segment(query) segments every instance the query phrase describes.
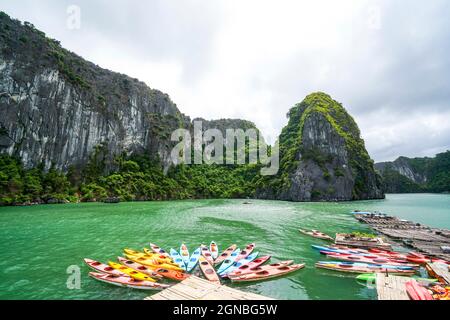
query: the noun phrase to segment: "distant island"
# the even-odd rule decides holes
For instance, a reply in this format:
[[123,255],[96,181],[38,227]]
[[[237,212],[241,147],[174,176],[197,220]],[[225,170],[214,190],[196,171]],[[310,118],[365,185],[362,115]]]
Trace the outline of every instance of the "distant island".
[[[292,107],[288,114],[288,123],[283,129],[279,138],[280,167],[276,175],[263,177],[260,173],[261,164],[209,165],[172,165],[170,153],[175,144],[171,139],[171,133],[178,128],[193,129],[193,120],[182,113],[168,95],[128,76],[104,69],[61,47],[58,41],[49,38],[31,24],[10,18],[6,13],[0,12],[0,107],[2,114],[0,121],[0,205],[19,205],[41,203],[60,203],[86,201],[135,201],[214,198],[251,198],[296,201],[346,201],[384,198],[384,191],[413,190],[406,188],[393,188],[394,182],[406,176],[392,166],[379,164],[376,172],[374,163],[366,149],[357,124],[341,104],[323,92],[312,93],[301,102]],[[445,191],[448,179],[439,172],[440,165],[429,164],[424,172],[426,179],[423,190]],[[205,128],[258,130],[252,122],[238,119],[202,120]],[[440,155],[435,162],[440,163]]]

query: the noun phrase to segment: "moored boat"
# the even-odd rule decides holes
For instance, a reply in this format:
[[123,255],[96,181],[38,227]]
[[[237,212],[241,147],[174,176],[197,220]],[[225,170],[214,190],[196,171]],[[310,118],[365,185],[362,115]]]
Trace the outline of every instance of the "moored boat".
[[192,254],[187,265],[187,272],[189,272],[193,270],[197,264],[201,255],[201,248],[197,248]]
[[283,276],[301,269],[304,268],[305,264],[297,264],[293,265],[287,266],[282,266],[275,268],[267,270],[258,271],[258,272],[244,274],[230,277],[232,282],[243,282],[258,281],[270,279],[277,277]]
[[260,266],[269,260],[270,260],[271,256],[267,255],[268,256],[265,256],[258,258],[247,264],[244,264],[240,266],[234,270],[229,273],[229,274],[233,275],[235,274],[239,274],[248,269],[256,268]]
[[150,247],[154,253],[156,253],[167,257],[170,258],[170,256],[166,251],[155,244],[151,243],[150,242]]
[[186,266],[189,264],[190,257],[189,252],[187,247],[184,243],[180,246],[180,250],[179,252]]
[[110,266],[97,261],[91,259],[85,258],[84,261],[90,268],[98,272],[109,274],[117,276],[122,276],[126,275],[126,274],[118,270],[113,268]]
[[241,260],[236,259],[235,263],[228,268],[219,275],[222,277],[226,277],[228,273],[230,273],[242,266],[248,264],[256,259],[259,253],[260,252],[255,252],[245,257],[247,258],[239,259]]
[[434,300],[432,295],[428,292],[428,290],[420,285],[417,281],[413,280],[405,283],[405,288],[407,293],[411,300]]
[[327,262],[321,261],[323,262],[318,262],[314,265],[318,268],[326,269],[336,271],[352,273],[366,273],[383,272],[391,274],[400,275],[411,275],[415,274],[415,269],[406,269],[394,267],[385,266],[381,265],[359,264],[344,263],[336,262]]
[[330,236],[322,232],[315,230],[310,230],[299,229],[299,232],[306,235],[312,236],[312,237],[324,240],[329,240],[333,241],[334,239]]
[[214,259],[210,251],[206,245],[203,244],[200,246],[202,255],[210,264],[212,264],[214,263]]
[[202,272],[207,280],[216,283],[221,284],[220,279],[213,267],[212,265],[205,257],[201,256],[199,259],[199,265]]
[[137,271],[134,269],[121,264],[110,261],[109,265],[114,268],[137,280],[147,281],[152,282],[156,282],[156,280],[152,278],[148,275],[141,272]]
[[150,277],[157,278],[163,278],[160,275],[148,267],[136,262],[126,259],[122,257],[118,257],[118,261],[123,265],[142,273],[149,275]]
[[218,256],[214,262],[215,265],[217,265],[221,263],[231,255],[235,250],[237,246],[235,245],[237,244],[234,244],[229,247],[223,252]]
[[214,260],[217,259],[217,258],[219,254],[219,250],[217,245],[216,242],[212,241],[211,241],[209,249],[211,253],[211,255]]
[[217,272],[219,274],[220,274],[233,265],[233,264],[236,260],[236,259],[239,255],[241,251],[239,248],[232,252],[231,255],[227,258],[226,258],[220,266]]
[[256,244],[252,243],[248,245],[247,245],[245,249],[241,251],[237,257],[236,256],[235,262],[241,261],[240,260],[245,258],[250,255],[253,251],[255,247],[255,245]]
[[243,268],[246,266],[243,266],[240,268],[233,271],[232,273],[228,274],[229,278],[238,276],[250,273],[252,273],[269,270],[283,266],[287,266],[292,264],[294,260],[286,260],[288,261],[283,261],[267,265],[253,267]]
[[178,271],[183,271],[181,267],[170,264],[164,263],[160,263],[154,260],[154,259],[130,255],[125,255],[128,259],[139,263],[149,267],[153,269],[161,268]]
[[[368,282],[372,282],[376,281],[376,273],[368,273],[364,274],[361,274],[357,276],[356,277],[357,280],[362,281]],[[425,278],[421,278],[413,276],[412,278],[419,282],[423,282],[432,283],[439,281],[437,279]]]
[[117,276],[109,274],[99,273],[93,272],[89,272],[89,276],[99,281],[118,286],[122,287],[126,287],[144,290],[161,290],[169,287],[169,285],[142,280],[138,280],[131,277],[125,276]]
[[407,266],[413,268],[419,268],[419,264],[412,264],[405,260],[391,259],[368,255],[353,255],[343,254],[331,252],[324,252],[328,257],[345,261],[356,262],[366,263],[373,264],[387,264],[395,266]]
[[186,271],[186,265],[180,254],[175,249],[171,248],[170,251],[170,255],[173,261],[182,269]]

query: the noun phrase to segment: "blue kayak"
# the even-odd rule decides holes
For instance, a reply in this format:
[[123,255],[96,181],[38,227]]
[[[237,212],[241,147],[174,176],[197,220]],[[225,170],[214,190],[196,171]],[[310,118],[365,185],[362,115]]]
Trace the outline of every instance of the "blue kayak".
[[201,255],[201,248],[197,248],[192,254],[187,265],[187,272],[189,272],[194,269],[194,268],[197,264]]
[[239,249],[238,247],[228,258],[224,260],[217,272],[219,274],[223,273],[224,271],[233,265],[241,251],[240,247]]
[[184,261],[179,253],[175,249],[171,248],[170,251],[170,255],[174,262],[181,268],[186,271],[186,269],[187,269],[185,264]]
[[312,245],[311,247],[319,251],[330,252],[341,253],[345,254],[362,255],[367,255],[367,253],[363,253],[355,250],[348,250],[338,249],[322,246],[317,245]]
[[318,264],[325,264],[340,265],[344,265],[357,266],[364,267],[383,268],[387,269],[408,270],[414,270],[414,268],[413,267],[405,266],[401,266],[385,264],[376,264],[364,263],[356,262],[336,261],[319,261]]
[[256,252],[251,254],[245,258],[238,261],[234,262],[232,266],[231,266],[221,273],[218,274],[223,277],[225,276],[236,269],[251,262],[256,259],[259,253],[260,252]]

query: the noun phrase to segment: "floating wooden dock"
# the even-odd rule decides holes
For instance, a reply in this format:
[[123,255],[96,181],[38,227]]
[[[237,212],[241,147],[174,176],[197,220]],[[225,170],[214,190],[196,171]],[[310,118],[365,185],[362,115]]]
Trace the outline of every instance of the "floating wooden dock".
[[367,224],[376,231],[387,236],[392,239],[401,241],[406,245],[411,247],[427,255],[450,261],[450,254],[442,248],[450,246],[450,230],[444,229],[432,228],[415,222],[404,220],[391,216],[380,216],[368,214],[354,214],[355,218],[362,222]]
[[190,276],[189,278],[177,284],[158,293],[148,297],[144,300],[274,300],[271,298],[260,295],[233,289],[226,286],[213,283],[195,276]]
[[384,273],[376,273],[376,285],[378,300],[410,300],[408,295],[406,291],[405,283],[412,280],[411,278],[391,275],[387,275]]
[[440,282],[445,283],[450,286],[450,278],[449,265],[442,263],[427,263],[426,268],[430,276],[437,278]]
[[336,233],[335,244],[353,247],[368,248],[378,248],[388,250],[392,250],[391,244],[384,242],[382,238],[370,238],[356,237],[349,234],[342,234]]

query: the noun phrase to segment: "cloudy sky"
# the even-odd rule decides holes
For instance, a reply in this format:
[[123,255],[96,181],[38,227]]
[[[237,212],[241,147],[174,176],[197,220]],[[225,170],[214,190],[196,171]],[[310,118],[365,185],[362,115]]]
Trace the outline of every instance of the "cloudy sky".
[[[393,160],[399,155],[412,156],[432,155],[450,148],[450,1],[444,0],[361,0],[299,1],[229,0],[159,0],[139,1],[99,0],[95,1],[59,0],[0,0],[0,8],[16,19],[29,21],[52,37],[60,40],[63,46],[106,68],[138,78],[152,87],[168,93],[177,104],[182,112],[192,117],[217,118],[243,118],[254,122],[272,142],[285,124],[287,110],[311,92],[324,91],[343,104],[358,122],[370,154],[376,161]],[[79,29],[73,19],[72,5],[79,6],[81,19]]]

